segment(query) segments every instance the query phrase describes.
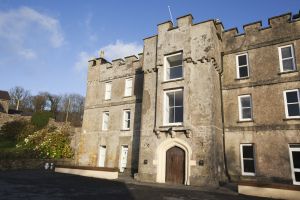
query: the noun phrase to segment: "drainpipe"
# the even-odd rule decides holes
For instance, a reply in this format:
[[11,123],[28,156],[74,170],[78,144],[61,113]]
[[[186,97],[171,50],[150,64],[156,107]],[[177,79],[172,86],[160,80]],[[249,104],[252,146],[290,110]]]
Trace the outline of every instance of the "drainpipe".
[[158,36],[157,34],[156,39],[156,49],[155,64],[156,72],[155,70],[156,76],[155,91],[155,106],[154,113],[155,111],[154,116],[154,130],[156,129],[157,125],[157,105],[158,89],[158,75],[157,60],[158,55],[157,54],[158,37]]
[[223,148],[223,156],[224,162],[225,174],[228,179],[228,181],[231,181],[231,178],[228,171],[227,159],[225,151],[225,135],[224,118],[224,109],[223,98],[222,85],[222,81],[221,77],[223,73],[223,62],[224,52],[221,52],[221,67],[222,71],[219,74],[220,91],[221,106],[222,120],[222,132]]

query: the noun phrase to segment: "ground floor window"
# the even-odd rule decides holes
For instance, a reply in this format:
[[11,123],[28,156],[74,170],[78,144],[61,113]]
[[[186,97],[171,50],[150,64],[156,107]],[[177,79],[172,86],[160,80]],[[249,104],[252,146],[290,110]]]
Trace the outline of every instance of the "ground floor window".
[[289,147],[290,161],[292,176],[293,180],[293,184],[296,185],[300,185],[300,144],[290,144]]
[[254,153],[255,155],[254,149],[254,145],[252,144],[242,144],[240,145],[241,161],[241,165],[242,175],[250,176],[254,176],[255,174],[255,164]]

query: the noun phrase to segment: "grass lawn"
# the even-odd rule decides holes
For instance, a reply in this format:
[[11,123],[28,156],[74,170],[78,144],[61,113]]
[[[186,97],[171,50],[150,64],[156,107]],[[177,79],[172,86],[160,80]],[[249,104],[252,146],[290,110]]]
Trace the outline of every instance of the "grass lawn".
[[9,140],[5,138],[1,138],[0,136],[0,150],[5,150],[17,148],[16,147],[17,142],[15,141]]

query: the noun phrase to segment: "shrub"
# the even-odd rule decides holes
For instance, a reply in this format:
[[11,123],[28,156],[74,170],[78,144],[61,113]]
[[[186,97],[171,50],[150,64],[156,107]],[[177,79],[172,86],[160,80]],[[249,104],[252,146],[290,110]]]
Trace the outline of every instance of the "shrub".
[[5,123],[1,128],[0,131],[0,135],[5,138],[11,140],[16,141],[21,133],[28,124],[28,122],[23,120],[16,120],[18,121],[13,121]]
[[48,112],[37,112],[35,113],[34,113],[31,119],[31,123],[37,127],[37,129],[41,129],[45,127],[45,125],[46,127],[49,121],[49,118],[52,117],[52,113]]
[[42,129],[27,137],[17,146],[20,148],[25,149],[28,151],[33,151],[37,154],[39,158],[71,158],[73,155],[73,151],[71,147],[70,146],[70,141],[68,133],[64,129],[63,131],[58,129],[48,128],[50,129]]

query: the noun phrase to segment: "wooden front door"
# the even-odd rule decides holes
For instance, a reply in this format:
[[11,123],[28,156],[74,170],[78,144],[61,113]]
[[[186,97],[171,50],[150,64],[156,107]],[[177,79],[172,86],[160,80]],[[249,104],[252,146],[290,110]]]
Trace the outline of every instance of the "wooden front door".
[[184,184],[185,176],[185,154],[184,150],[176,146],[171,148],[166,152],[166,182],[169,183],[180,184]]

